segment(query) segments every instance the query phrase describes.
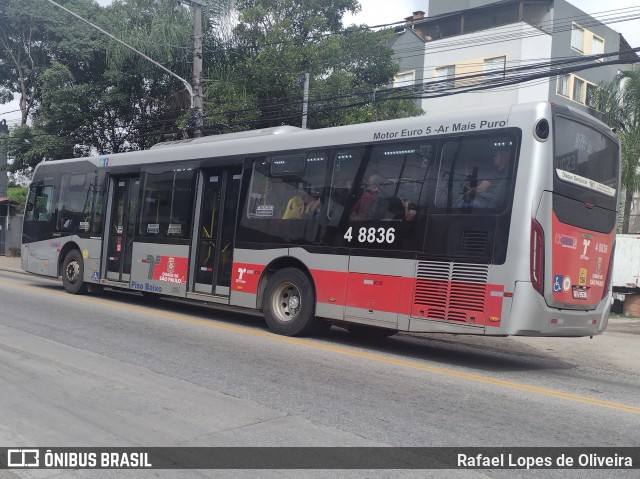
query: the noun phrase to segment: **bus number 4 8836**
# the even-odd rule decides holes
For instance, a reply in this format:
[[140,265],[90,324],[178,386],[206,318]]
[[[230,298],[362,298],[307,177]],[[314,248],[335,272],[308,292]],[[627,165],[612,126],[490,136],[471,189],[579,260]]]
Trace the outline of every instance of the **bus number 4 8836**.
[[[395,240],[395,228],[382,228],[369,227],[371,228],[362,227],[357,230],[357,242],[362,243],[387,243],[392,244]],[[353,227],[349,227],[344,236],[344,239],[351,243],[354,234]]]

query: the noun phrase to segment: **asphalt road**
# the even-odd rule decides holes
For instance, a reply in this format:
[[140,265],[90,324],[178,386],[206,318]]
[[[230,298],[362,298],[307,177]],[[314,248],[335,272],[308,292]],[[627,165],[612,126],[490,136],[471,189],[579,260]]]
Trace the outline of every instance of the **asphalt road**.
[[[357,340],[335,326],[322,338],[296,339],[269,334],[261,317],[217,310],[204,305],[167,300],[149,300],[135,294],[108,291],[99,296],[72,296],[64,293],[58,281],[0,271],[0,424],[0,444],[30,446],[546,446],[640,446],[640,335],[640,321],[615,320],[604,335],[593,338],[477,338],[446,335],[401,335],[382,341]],[[245,471],[137,471],[134,477],[310,477],[613,477],[636,477],[637,471],[525,471],[485,470],[481,471],[323,471],[262,471],[249,474]],[[0,477],[123,477],[123,471],[39,471],[0,473]]]

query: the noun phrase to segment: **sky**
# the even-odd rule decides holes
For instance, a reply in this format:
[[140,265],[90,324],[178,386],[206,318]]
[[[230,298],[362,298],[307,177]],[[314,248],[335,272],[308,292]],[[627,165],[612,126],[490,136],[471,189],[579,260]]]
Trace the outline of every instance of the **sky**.
[[[347,16],[344,20],[345,24],[355,23],[360,24],[366,24],[372,26],[402,21],[406,17],[411,15],[413,11],[421,10],[427,12],[429,1],[447,1],[445,0],[360,0],[362,11],[355,16]],[[601,12],[633,7],[640,7],[640,0],[567,0],[572,4],[596,18]],[[640,47],[640,20],[634,20],[616,23],[606,23],[613,29],[621,33],[632,47]],[[13,125],[20,117],[19,113],[12,110],[18,110],[17,99],[12,102],[0,106],[0,119],[5,118],[9,125]],[[95,0],[103,6],[110,4],[112,0]]]

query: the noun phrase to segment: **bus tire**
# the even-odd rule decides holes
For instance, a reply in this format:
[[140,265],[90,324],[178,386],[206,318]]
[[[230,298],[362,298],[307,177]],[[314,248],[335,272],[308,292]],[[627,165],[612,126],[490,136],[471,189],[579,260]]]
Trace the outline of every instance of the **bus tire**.
[[295,268],[285,268],[276,272],[269,280],[264,293],[263,306],[263,311],[268,327],[275,333],[287,336],[299,336],[317,333],[323,330],[324,322],[315,317],[315,294],[313,285],[307,275]]
[[398,330],[386,328],[356,324],[351,324],[345,328],[353,335],[357,337],[375,339],[381,339],[393,336],[399,332]]
[[62,270],[62,278],[63,286],[66,292],[72,294],[83,294],[87,292],[87,285],[84,281],[84,264],[82,255],[76,248],[67,253],[64,259]]

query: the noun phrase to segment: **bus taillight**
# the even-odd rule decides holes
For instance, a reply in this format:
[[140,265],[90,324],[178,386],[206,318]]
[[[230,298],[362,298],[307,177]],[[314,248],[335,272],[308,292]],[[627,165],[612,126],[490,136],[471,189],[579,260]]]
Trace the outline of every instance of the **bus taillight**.
[[531,281],[535,289],[542,295],[544,294],[544,233],[540,224],[533,218],[531,226],[531,238],[530,261],[530,267]]

